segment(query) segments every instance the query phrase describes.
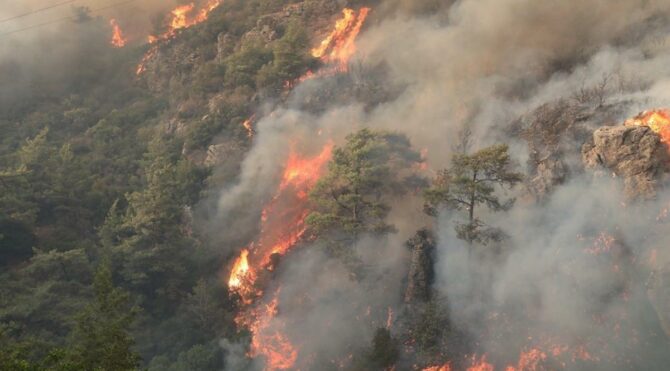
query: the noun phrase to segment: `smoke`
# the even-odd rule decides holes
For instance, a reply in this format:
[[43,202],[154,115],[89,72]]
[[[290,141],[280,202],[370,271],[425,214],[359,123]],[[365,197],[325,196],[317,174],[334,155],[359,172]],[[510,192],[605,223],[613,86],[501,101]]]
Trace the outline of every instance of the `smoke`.
[[[427,150],[428,162],[432,169],[447,167],[458,133],[465,125],[473,129],[473,149],[497,142],[511,143],[517,163],[527,162],[526,143],[511,135],[510,123],[544,103],[570,98],[582,88],[594,86],[606,79],[607,103],[625,106],[619,120],[649,106],[670,105],[668,90],[670,74],[668,41],[670,5],[667,1],[607,1],[463,0],[442,8],[437,16],[418,15],[435,4],[430,2],[420,11],[405,7],[409,2],[391,3],[403,16],[387,15],[365,30],[358,42],[359,62],[367,69],[383,68],[385,85],[404,87],[401,93],[369,108],[356,101],[333,103],[316,114],[300,104],[331,85],[311,81],[296,89],[288,107],[274,111],[259,122],[257,140],[243,164],[239,184],[221,191],[215,225],[224,220],[234,224],[224,235],[255,229],[262,205],[270,196],[291,145],[313,153],[329,138],[339,144],[347,134],[359,128],[391,129],[408,135],[415,147]],[[515,359],[532,337],[537,344],[546,333],[568,346],[578,347],[616,327],[622,313],[628,313],[639,326],[640,344],[630,349],[628,339],[613,339],[611,351],[641,367],[639,353],[653,358],[647,366],[658,360],[661,343],[655,348],[650,342],[664,337],[649,324],[655,312],[649,307],[642,268],[625,264],[629,256],[645,257],[665,241],[653,220],[661,209],[656,203],[623,206],[617,179],[592,180],[588,175],[575,175],[568,184],[562,186],[543,204],[520,203],[506,215],[482,214],[483,219],[503,229],[509,235],[500,258],[475,262],[461,241],[455,238],[452,215],[444,213],[435,227],[439,238],[436,291],[448,299],[452,320],[486,350],[506,361]],[[422,204],[418,196],[394,204],[393,221],[402,231],[385,239],[365,239],[354,247],[371,271],[360,281],[352,280],[344,264],[317,246],[303,246],[300,251],[286,257],[274,279],[284,303],[275,320],[285,325],[290,338],[299,340],[301,355],[340,355],[368,343],[386,307],[398,308],[408,261],[403,241],[427,221],[417,218]],[[621,255],[610,260],[584,252],[602,232],[614,235]],[[373,307],[369,326],[361,326],[361,308]],[[488,317],[497,313],[508,320],[503,324]],[[582,143],[571,143],[578,150]],[[472,295],[474,288],[483,295]]]
[[18,111],[25,105],[40,99],[58,99],[74,93],[82,94],[88,87],[107,84],[122,79],[114,74],[120,67],[110,44],[112,31],[108,20],[116,18],[132,45],[142,45],[153,28],[154,19],[160,15],[164,15],[175,2],[158,0],[126,2],[107,0],[81,0],[40,11],[64,1],[9,0],[3,2],[0,17],[4,21],[0,23],[0,105],[3,115]]

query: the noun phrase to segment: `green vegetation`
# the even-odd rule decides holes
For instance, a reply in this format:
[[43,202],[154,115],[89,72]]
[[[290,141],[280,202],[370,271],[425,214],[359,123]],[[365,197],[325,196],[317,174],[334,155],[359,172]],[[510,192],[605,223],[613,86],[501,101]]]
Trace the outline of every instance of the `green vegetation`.
[[[137,79],[133,72],[145,48],[110,48],[108,22],[77,8],[77,22],[65,25],[64,32],[49,36],[44,45],[74,45],[78,46],[35,52],[52,54],[47,59],[36,54],[34,64],[24,66],[20,57],[0,62],[0,200],[0,370],[124,370],[147,367],[152,370],[221,370],[223,358],[218,339],[239,337],[233,319],[237,308],[218,275],[225,258],[222,249],[203,238],[189,220],[208,186],[234,180],[240,161],[251,142],[241,124],[258,107],[258,97],[280,97],[286,83],[314,66],[303,19],[296,15],[275,26],[272,38],[242,37],[255,27],[262,16],[277,12],[292,1],[261,0],[247,1],[230,0],[212,13],[209,21],[182,32],[164,52],[176,51],[201,56],[196,64],[167,65],[166,72]],[[202,155],[216,137],[225,138],[235,151],[222,167],[228,171],[213,178],[211,169],[204,165]],[[217,37],[228,34],[229,42],[217,56]]]
[[360,233],[386,233],[394,230],[393,226],[387,223],[386,218],[390,210],[389,201],[391,197],[405,194],[417,182],[411,167],[421,161],[419,153],[412,149],[408,138],[399,134],[363,129],[346,137],[347,142],[343,147],[334,149],[333,159],[329,166],[327,174],[320,179],[310,195],[315,211],[308,216],[307,223],[320,236],[337,240],[356,238]]
[[[281,100],[288,84],[319,64],[311,55],[305,17],[314,16],[315,2],[307,2],[306,12],[293,14],[272,27],[272,34],[259,34],[257,27],[292,1],[266,0],[229,0],[212,13],[209,22],[183,31],[162,53],[161,68],[138,79],[132,73],[145,48],[112,49],[108,44],[107,22],[78,8],[78,22],[68,25],[68,41],[82,48],[63,56],[63,70],[39,63],[30,70],[13,63],[0,63],[0,76],[8,89],[30,85],[11,94],[0,95],[0,353],[1,370],[214,370],[224,368],[220,339],[244,340],[247,334],[238,334],[234,320],[239,303],[229,295],[220,273],[230,251],[205,238],[193,223],[194,211],[212,186],[222,186],[237,179],[241,159],[251,143],[242,124],[266,98]],[[406,136],[396,133],[363,129],[348,136],[343,146],[336,148],[327,172],[310,194],[312,212],[306,220],[312,234],[347,262],[358,264],[351,245],[364,235],[384,236],[396,230],[388,219],[392,201],[426,186],[415,170],[421,158]],[[461,170],[445,172],[426,196],[433,209],[461,198],[466,203],[467,171],[500,176],[500,184],[514,184],[514,173],[502,171],[509,160],[505,151],[462,158],[453,164]],[[362,369],[388,369],[401,357],[399,342],[386,328],[379,328],[359,359]],[[436,326],[442,318],[428,310],[416,326],[419,347],[434,350],[443,335]],[[216,173],[204,161],[209,146],[218,139],[231,149]],[[486,181],[475,176],[477,184],[472,208],[483,203],[504,210]],[[472,214],[468,226],[480,223]]]
[[431,215],[435,215],[440,207],[444,206],[453,210],[465,212],[468,216],[465,222],[458,223],[456,228],[458,237],[472,244],[476,242],[485,244],[502,238],[502,232],[498,229],[486,226],[477,216],[475,211],[477,207],[482,205],[493,211],[506,211],[514,204],[514,199],[502,201],[496,193],[498,187],[511,187],[522,181],[522,174],[513,171],[507,145],[494,145],[470,155],[462,153],[453,157],[451,167],[440,172],[429,189],[425,191],[426,211]]

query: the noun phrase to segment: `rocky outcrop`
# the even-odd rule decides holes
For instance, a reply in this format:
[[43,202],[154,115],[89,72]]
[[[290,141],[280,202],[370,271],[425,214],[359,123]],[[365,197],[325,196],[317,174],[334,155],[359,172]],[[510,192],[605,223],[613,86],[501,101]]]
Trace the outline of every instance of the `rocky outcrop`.
[[434,274],[433,269],[433,252],[435,248],[435,243],[431,232],[425,229],[417,232],[417,234],[407,242],[407,246],[411,249],[411,259],[407,285],[405,293],[404,301],[409,304],[426,302],[430,299],[431,293],[431,286]]
[[526,181],[527,192],[536,199],[541,200],[551,193],[555,187],[561,184],[569,177],[572,172],[579,171],[574,164],[580,164],[579,154],[581,145],[587,140],[595,127],[594,122],[611,122],[616,110],[614,106],[599,106],[595,107],[570,100],[559,100],[539,107],[533,111],[523,116],[514,124],[516,133],[527,141],[529,149],[528,170],[529,175]]
[[215,166],[223,164],[227,160],[231,158],[237,158],[242,150],[236,142],[232,141],[225,141],[227,142],[216,144],[210,145],[208,148],[204,163],[205,166]]
[[648,127],[613,126],[601,128],[595,131],[591,140],[584,145],[582,151],[582,159],[586,168],[601,171],[606,170],[623,179],[625,195],[629,198],[649,198],[654,197],[661,177],[667,168],[667,149],[661,142],[660,137]]

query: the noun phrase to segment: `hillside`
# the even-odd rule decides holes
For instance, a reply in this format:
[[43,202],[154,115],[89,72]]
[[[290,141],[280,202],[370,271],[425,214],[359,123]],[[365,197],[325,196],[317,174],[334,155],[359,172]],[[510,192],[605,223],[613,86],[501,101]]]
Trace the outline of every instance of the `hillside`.
[[99,0],[46,4],[12,0],[0,14],[0,44],[0,215],[0,370],[469,370],[662,370],[670,366],[670,249],[667,241],[670,169],[670,45],[670,5],[665,1],[568,0],[560,4],[526,0],[283,0],[129,1],[118,5]]

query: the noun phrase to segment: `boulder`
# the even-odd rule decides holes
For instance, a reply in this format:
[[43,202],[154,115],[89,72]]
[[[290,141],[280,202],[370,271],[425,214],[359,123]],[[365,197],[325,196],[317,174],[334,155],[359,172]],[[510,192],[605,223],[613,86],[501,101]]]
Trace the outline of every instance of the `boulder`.
[[667,168],[668,149],[661,141],[659,136],[647,127],[613,126],[599,128],[594,132],[592,138],[582,147],[582,162],[587,169],[598,170],[607,170],[615,176],[623,178],[625,195],[630,199],[637,198],[654,198],[661,177]]
[[224,163],[229,160],[238,158],[243,151],[238,144],[233,141],[227,141],[223,143],[213,144],[209,146],[203,164],[206,166],[218,166]]

